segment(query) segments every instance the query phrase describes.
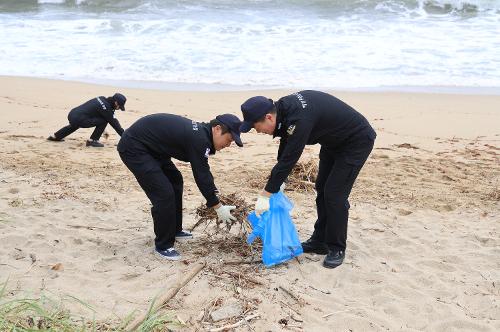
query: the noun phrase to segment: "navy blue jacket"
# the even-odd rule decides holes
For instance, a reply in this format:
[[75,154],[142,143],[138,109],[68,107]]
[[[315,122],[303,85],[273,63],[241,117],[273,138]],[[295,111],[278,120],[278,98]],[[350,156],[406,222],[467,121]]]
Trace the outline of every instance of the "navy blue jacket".
[[329,149],[340,152],[345,156],[347,161],[354,164],[358,162],[355,155],[349,157],[349,147],[365,140],[374,140],[377,135],[364,116],[345,103],[331,95],[319,91],[307,90],[295,93],[280,99],[275,103],[277,110],[276,126],[273,137],[281,137],[278,153],[278,162],[273,168],[265,190],[271,193],[279,191],[280,185],[284,182],[299,159],[306,145],[320,144]]
[[134,141],[147,149],[146,151],[159,160],[172,158],[190,163],[195,181],[200,191],[207,201],[207,206],[211,207],[216,205],[220,202],[217,196],[217,191],[208,161],[208,156],[216,153],[213,144],[212,131],[210,125],[206,123],[197,122],[177,115],[161,113],[146,116],[138,120],[125,131],[118,145],[118,151],[123,152],[132,144],[136,148],[138,144],[130,143],[130,140]]
[[112,98],[107,98],[103,96],[99,96],[88,101],[83,104],[72,109],[68,117],[71,124],[79,126],[79,123],[85,123],[87,119],[102,118],[111,125],[120,136],[123,134],[124,130],[121,126],[118,120],[114,116],[115,109],[114,108],[114,103]]

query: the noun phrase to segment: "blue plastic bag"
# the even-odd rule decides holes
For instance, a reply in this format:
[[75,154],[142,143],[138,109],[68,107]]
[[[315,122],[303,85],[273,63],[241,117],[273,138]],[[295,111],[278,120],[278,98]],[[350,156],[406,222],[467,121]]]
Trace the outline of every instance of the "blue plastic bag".
[[256,216],[255,212],[251,213],[248,217],[253,229],[252,233],[248,237],[246,242],[250,244],[258,237],[262,238],[263,246],[262,259],[265,266],[269,267],[289,260],[303,253],[303,250],[295,227],[292,221],[289,213],[293,205],[283,192],[279,192],[270,196],[270,209],[264,213],[259,217]]

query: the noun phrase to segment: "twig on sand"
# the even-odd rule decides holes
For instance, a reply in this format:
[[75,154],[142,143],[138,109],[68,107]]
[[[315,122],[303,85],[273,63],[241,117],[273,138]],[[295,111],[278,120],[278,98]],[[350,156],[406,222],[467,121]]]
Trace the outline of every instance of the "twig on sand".
[[260,314],[256,313],[258,314],[250,315],[239,321],[233,324],[224,326],[217,328],[210,329],[210,332],[215,332],[228,330],[233,329],[251,320],[260,316]]
[[294,294],[289,290],[282,286],[279,286],[280,290],[281,289],[293,299],[297,302],[302,306],[303,304],[303,300]]
[[[173,288],[169,288],[167,292],[162,295],[152,304],[149,314],[153,313],[161,308],[172,298],[177,294],[180,289],[184,286],[202,270],[205,266],[205,263],[206,262],[196,264],[188,273],[184,275],[184,278],[177,283]],[[127,331],[132,331],[136,330],[139,325],[147,318],[147,314],[142,314],[129,324],[128,323]]]
[[246,280],[255,284],[262,285],[264,284],[263,281],[257,279],[246,275],[241,273],[237,273],[228,271],[223,272],[239,279],[240,278]]
[[237,261],[224,261],[223,265],[232,265],[249,264],[257,264],[261,263],[261,261],[255,260],[247,261],[249,260],[239,260]]
[[119,230],[130,229],[145,228],[145,226],[137,226],[118,228],[109,228],[96,226],[88,225],[67,225],[68,227],[80,229],[80,228],[84,228],[90,230],[97,229],[107,231],[115,231]]

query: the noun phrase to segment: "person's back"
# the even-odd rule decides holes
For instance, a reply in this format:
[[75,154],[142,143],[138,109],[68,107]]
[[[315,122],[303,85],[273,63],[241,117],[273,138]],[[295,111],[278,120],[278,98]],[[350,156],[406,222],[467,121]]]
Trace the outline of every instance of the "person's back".
[[[197,139],[196,134],[203,135],[203,132],[196,132],[204,129],[198,127],[198,123],[178,115],[162,113],[148,115],[139,119],[126,130],[123,136],[131,138],[139,142],[148,149],[149,152],[158,157],[166,156],[175,158],[183,161],[187,161],[187,149],[193,141]],[[120,140],[118,147],[118,151],[123,151],[127,148],[124,145],[127,140]],[[204,136],[208,138],[208,133]]]
[[300,120],[313,121],[313,126],[310,132],[307,140],[307,144],[317,144],[328,145],[332,147],[336,147],[360,135],[367,135],[374,139],[375,137],[375,132],[363,115],[350,106],[339,99],[333,96],[323,92],[311,90],[305,90],[280,98],[276,103],[277,108],[283,112],[286,120],[283,126],[285,131],[292,123]]

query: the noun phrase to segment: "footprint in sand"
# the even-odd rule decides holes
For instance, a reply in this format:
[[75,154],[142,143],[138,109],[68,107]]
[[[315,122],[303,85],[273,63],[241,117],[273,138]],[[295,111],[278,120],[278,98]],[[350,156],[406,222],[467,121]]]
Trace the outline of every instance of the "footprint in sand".
[[428,260],[425,260],[417,262],[417,265],[421,265],[429,267],[437,271],[448,272],[452,272],[456,271],[456,268],[452,266],[445,262],[439,261]]
[[115,257],[106,257],[108,258],[103,258],[93,265],[93,271],[104,273],[113,270],[119,258]]
[[405,216],[409,215],[413,213],[413,211],[411,211],[403,209],[398,209],[398,214],[401,216]]

